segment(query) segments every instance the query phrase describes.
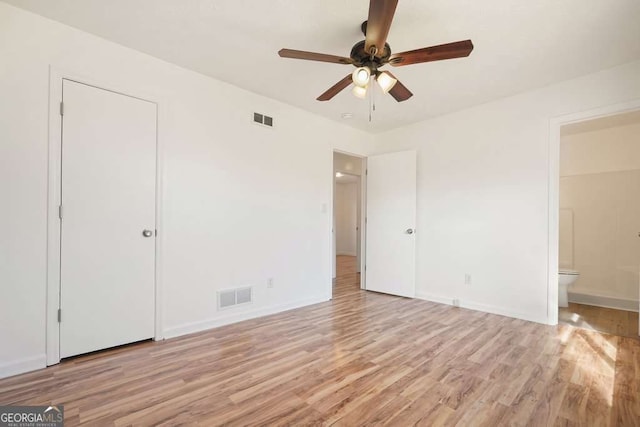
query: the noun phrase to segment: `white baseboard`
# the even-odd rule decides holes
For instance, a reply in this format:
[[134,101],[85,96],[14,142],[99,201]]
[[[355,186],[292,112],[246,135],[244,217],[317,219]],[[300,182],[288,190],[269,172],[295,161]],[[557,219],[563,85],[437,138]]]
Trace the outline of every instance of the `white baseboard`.
[[40,369],[46,368],[46,354],[41,355],[0,364],[0,378],[4,378],[28,372]]
[[[459,307],[467,309],[489,313],[539,323],[544,324],[548,324],[546,315],[541,317],[531,315],[527,313],[518,312],[500,307],[459,299]],[[453,306],[453,298],[451,298],[425,293],[416,293],[416,298],[438,303]]]
[[234,314],[226,314],[223,316],[196,322],[189,323],[165,329],[164,332],[164,338],[172,338],[188,334],[199,332],[226,325],[273,314],[310,305],[328,301],[331,297],[323,296],[321,297],[316,297],[295,301],[291,303],[281,305],[264,307],[256,310]]
[[336,255],[341,256],[357,256],[356,252],[338,251],[337,250]]
[[639,312],[639,300],[616,297],[605,296],[580,292],[569,292],[569,302],[600,307],[617,309],[626,311]]

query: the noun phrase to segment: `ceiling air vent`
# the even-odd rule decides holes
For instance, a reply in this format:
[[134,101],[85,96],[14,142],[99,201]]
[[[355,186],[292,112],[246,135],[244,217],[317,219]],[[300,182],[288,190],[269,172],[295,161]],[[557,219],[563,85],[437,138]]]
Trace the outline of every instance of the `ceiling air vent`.
[[240,288],[218,291],[218,309],[224,309],[229,308],[234,306],[247,304],[252,302],[252,287],[244,287]]
[[253,115],[253,121],[254,123],[269,127],[273,127],[273,118],[260,113],[254,112]]

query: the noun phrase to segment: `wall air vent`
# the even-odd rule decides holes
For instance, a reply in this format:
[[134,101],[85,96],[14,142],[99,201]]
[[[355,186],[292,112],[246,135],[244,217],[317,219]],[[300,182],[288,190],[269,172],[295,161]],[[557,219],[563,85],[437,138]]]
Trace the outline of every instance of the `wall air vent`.
[[253,123],[258,124],[269,127],[273,127],[273,118],[260,113],[254,112],[253,115]]
[[252,302],[252,287],[244,287],[240,288],[218,291],[218,309],[224,309],[236,306],[241,305],[247,304]]

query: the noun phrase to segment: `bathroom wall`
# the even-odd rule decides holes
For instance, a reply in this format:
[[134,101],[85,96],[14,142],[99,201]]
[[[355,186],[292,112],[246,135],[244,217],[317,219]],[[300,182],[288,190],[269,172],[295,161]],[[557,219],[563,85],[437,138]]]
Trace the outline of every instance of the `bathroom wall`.
[[640,114],[636,122],[628,120],[608,127],[606,122],[592,125],[586,124],[577,129],[564,130],[561,142],[561,171],[560,188],[561,236],[571,236],[571,231],[567,227],[573,226],[573,240],[560,238],[560,266],[577,269],[581,274],[570,291],[570,301],[637,310],[640,281],[640,166]]

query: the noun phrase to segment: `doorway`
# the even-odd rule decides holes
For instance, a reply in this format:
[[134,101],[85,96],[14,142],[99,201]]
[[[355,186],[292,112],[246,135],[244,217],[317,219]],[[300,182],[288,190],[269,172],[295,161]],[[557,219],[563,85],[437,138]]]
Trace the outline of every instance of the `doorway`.
[[156,330],[156,234],[157,140],[157,105],[152,102],[67,78],[51,79],[60,95],[59,140],[52,140],[50,164],[50,198],[49,233],[58,251],[49,251],[50,264],[58,266],[57,274],[50,276],[48,306],[57,318],[47,317],[47,363],[53,364],[64,358],[153,338]]
[[[334,187],[334,201],[332,234],[333,248],[332,252],[334,279],[339,278],[341,272],[336,270],[336,266],[345,266],[350,264],[355,273],[360,275],[350,282],[360,285],[358,289],[411,298],[415,296],[416,234],[417,207],[416,203],[417,185],[417,151],[409,150],[375,155],[364,158],[356,157],[342,153],[334,153],[333,183]],[[353,206],[349,210],[352,219],[347,221],[348,235],[352,243],[354,227],[356,235],[356,254],[352,254],[353,245],[346,247],[351,249],[341,249],[345,255],[338,255],[338,239],[342,239],[337,223],[343,221],[337,217],[343,213],[342,201],[352,200],[356,190],[336,189],[339,185],[351,185],[355,181],[360,192],[357,197],[355,226],[353,219]],[[341,258],[341,264],[336,263],[336,256],[348,257],[352,258]],[[340,281],[334,280],[334,285]]]
[[638,316],[640,285],[640,202],[637,197],[640,187],[640,110],[627,108],[608,114],[602,114],[558,124],[558,174],[556,179],[558,195],[557,270],[558,279],[555,285],[559,323],[616,335],[638,337]]
[[332,229],[333,251],[332,255],[334,286],[350,286],[364,289],[364,280],[361,273],[363,261],[362,250],[364,211],[363,200],[364,188],[363,171],[366,171],[365,159],[340,152],[334,152],[333,165],[333,225]]

